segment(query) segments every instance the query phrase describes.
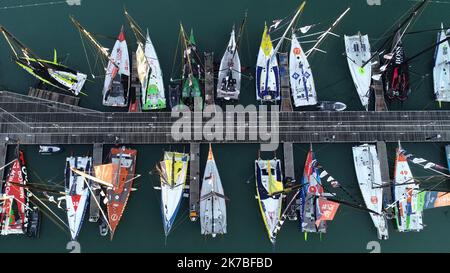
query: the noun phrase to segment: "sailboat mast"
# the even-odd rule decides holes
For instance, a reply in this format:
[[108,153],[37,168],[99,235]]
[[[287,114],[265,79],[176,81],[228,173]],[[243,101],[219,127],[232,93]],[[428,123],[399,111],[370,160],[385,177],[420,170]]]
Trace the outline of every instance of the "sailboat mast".
[[[430,0],[423,0],[413,11],[393,32],[394,34],[389,38],[392,38],[403,26],[407,25],[399,40],[401,40],[401,37],[403,37],[412,21],[417,14],[419,10],[423,7],[425,3],[429,1]],[[386,45],[390,40],[391,39],[386,39],[385,41],[366,62],[363,63],[361,67],[363,67],[372,61],[378,53],[379,54],[384,49]]]
[[86,30],[73,16],[70,16],[70,18],[74,25],[84,34],[99,51],[101,53],[107,58],[111,61],[113,61],[112,60],[109,55],[108,49],[104,47],[93,37],[91,33]]
[[185,50],[184,54],[186,54],[186,57],[188,61],[189,71],[189,75],[191,75],[193,70],[192,71],[192,66],[190,58],[190,54],[188,54],[187,49],[188,51],[188,46],[186,37],[184,29],[181,23],[180,24],[180,29],[182,37],[184,48],[185,46]]
[[342,19],[350,10],[350,7],[348,7],[333,23],[325,32],[321,34],[319,39],[318,40],[311,49],[308,50],[306,54],[306,57],[308,57],[316,50],[317,50],[318,46],[323,42],[327,35],[331,33],[331,32],[337,25]]
[[142,45],[145,41],[145,37],[144,36],[141,28],[128,12],[125,8],[124,13],[128,21],[133,32],[138,43],[142,43]]
[[273,56],[275,56],[281,46],[283,41],[296,20],[296,19],[300,14],[303,10],[305,5],[306,5],[306,1],[304,1],[300,6],[297,11],[290,23],[283,34],[274,50]]
[[[237,37],[235,53],[234,51],[232,58],[233,60],[235,56],[236,55],[238,50],[240,47],[241,37],[244,30],[244,27],[246,23],[247,17],[247,11],[246,11],[243,19],[241,23],[241,25],[239,29],[239,32]],[[234,31],[234,27],[233,25],[233,29]]]
[[[14,54],[17,60],[18,58],[19,60],[19,56],[13,45],[14,42],[18,47],[19,47],[26,58],[27,60],[31,58],[35,59],[35,60],[40,66],[45,67],[45,65],[39,61],[39,58],[27,47],[21,42],[13,35],[2,26],[0,26],[0,30],[4,36],[6,40]],[[11,41],[12,39],[13,43]]]

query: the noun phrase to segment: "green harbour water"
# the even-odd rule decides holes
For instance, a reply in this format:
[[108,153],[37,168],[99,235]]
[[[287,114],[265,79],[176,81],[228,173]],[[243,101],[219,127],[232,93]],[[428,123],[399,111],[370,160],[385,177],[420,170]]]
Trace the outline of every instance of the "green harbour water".
[[[98,225],[85,219],[78,241],[82,252],[322,252],[368,252],[367,243],[378,240],[369,213],[341,206],[333,222],[329,223],[327,233],[320,239],[318,235],[309,235],[308,240],[298,230],[298,222],[286,222],[278,237],[275,251],[268,240],[255,196],[254,162],[259,148],[258,144],[213,144],[214,153],[226,195],[231,199],[227,204],[228,234],[214,239],[200,235],[200,223],[188,220],[188,199],[183,200],[174,229],[165,243],[160,208],[160,193],[152,188],[159,184],[159,179],[152,171],[166,150],[189,151],[189,145],[128,145],[138,149],[137,173],[142,175],[135,183],[136,191],[132,192],[125,212],[112,241],[99,235]],[[193,28],[200,51],[213,51],[218,63],[225,49],[233,23],[239,25],[245,11],[248,10],[248,23],[241,47],[241,61],[249,73],[253,72],[264,23],[287,16],[299,5],[301,1],[235,0],[231,1],[201,0],[184,1],[180,0],[125,1],[83,0],[80,6],[70,6],[64,3],[58,4],[5,9],[1,6],[8,6],[34,4],[37,0],[1,1],[0,7],[0,23],[42,58],[52,59],[54,47],[68,65],[84,72],[89,72],[79,34],[68,18],[72,14],[90,31],[103,36],[100,40],[104,46],[111,48],[122,24],[125,28],[130,52],[136,48],[135,40],[122,13],[124,5],[142,28],[148,28],[162,66],[165,82],[179,74],[171,73],[180,20],[187,29]],[[359,31],[369,34],[373,50],[380,44],[379,39],[390,26],[416,2],[408,0],[381,0],[381,5],[369,6],[366,0],[309,0],[300,20],[300,25],[321,24],[311,32],[325,30],[349,5],[351,11],[334,31],[342,37],[328,37],[321,47],[327,54],[315,53],[310,60],[315,79],[319,100],[332,100],[346,102],[348,110],[363,110],[349,73],[344,51],[343,34],[354,34]],[[438,208],[424,212],[425,229],[419,233],[399,233],[394,228],[393,221],[389,225],[389,240],[381,242],[381,252],[450,252],[450,208]],[[92,145],[66,145],[62,154],[50,156],[39,156],[37,146],[20,146],[25,151],[30,183],[62,183],[66,156],[92,154]],[[433,49],[411,62],[412,94],[403,105],[394,103],[388,107],[392,110],[439,110],[434,98],[432,81]],[[65,248],[71,237],[44,216],[41,226],[40,239],[33,239],[11,235],[0,237],[0,252],[70,252]],[[357,144],[324,144],[313,145],[318,161],[357,198],[362,200],[357,183],[352,157],[351,147]],[[36,83],[35,79],[11,62],[9,46],[0,38],[0,88],[26,94],[29,87]],[[450,28],[450,0],[430,3],[411,30],[439,29],[441,21]],[[403,147],[416,155],[446,166],[445,143],[403,143]],[[86,84],[87,97],[81,96],[80,106],[106,111],[112,110],[101,105],[102,78]],[[407,54],[413,55],[436,41],[436,30],[407,36],[404,40]],[[309,144],[294,144],[296,178],[300,180]],[[240,104],[255,104],[254,81],[243,79]],[[393,170],[396,143],[388,143],[388,158],[391,174]],[[201,175],[206,162],[208,144],[201,145]],[[415,166],[411,166],[413,173],[422,176],[426,174]],[[450,185],[444,182],[438,189],[449,190]],[[112,146],[104,146],[104,159]],[[281,145],[276,157],[283,158]],[[263,157],[270,158],[274,153],[262,153]],[[442,109],[449,110],[450,104],[443,104]],[[57,210],[58,214],[65,219],[64,211]]]

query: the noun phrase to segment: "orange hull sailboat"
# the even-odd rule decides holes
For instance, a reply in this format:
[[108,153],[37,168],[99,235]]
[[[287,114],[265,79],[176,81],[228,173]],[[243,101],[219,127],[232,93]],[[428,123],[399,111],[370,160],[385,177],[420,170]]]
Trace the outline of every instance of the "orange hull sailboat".
[[107,210],[108,218],[111,230],[111,240],[112,238],[124,211],[131,191],[135,173],[135,167],[137,152],[137,150],[123,148],[111,148],[111,163],[116,166],[121,166],[118,168],[114,168],[116,173],[113,182],[114,187],[107,190],[107,199],[108,197]]

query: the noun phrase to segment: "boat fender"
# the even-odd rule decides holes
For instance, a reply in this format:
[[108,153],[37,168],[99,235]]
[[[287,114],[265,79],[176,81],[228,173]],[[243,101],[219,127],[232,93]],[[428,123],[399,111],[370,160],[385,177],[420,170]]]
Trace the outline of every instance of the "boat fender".
[[137,191],[137,188],[131,188],[131,191]]
[[183,197],[188,198],[189,197],[189,193],[183,193]]
[[156,189],[154,190],[161,190],[161,187],[156,186],[152,188]]

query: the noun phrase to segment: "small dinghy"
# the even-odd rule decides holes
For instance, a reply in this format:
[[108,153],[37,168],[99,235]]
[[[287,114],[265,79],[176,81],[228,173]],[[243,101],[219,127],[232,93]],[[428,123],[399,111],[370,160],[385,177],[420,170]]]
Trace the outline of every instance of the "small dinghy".
[[84,218],[88,203],[88,199],[90,193],[86,183],[90,183],[86,178],[72,171],[71,168],[75,168],[75,169],[85,173],[92,173],[92,157],[70,157],[66,158],[65,181],[65,189],[66,197],[65,195],[68,223],[72,240],[77,240]]
[[316,91],[313,77],[310,65],[304,51],[301,47],[299,42],[295,34],[293,32],[291,42],[291,48],[289,58],[290,84],[295,107],[308,106],[317,104],[317,95]]
[[106,69],[106,73],[103,90],[103,105],[107,106],[126,107],[128,103],[128,97],[130,86],[130,66],[128,50],[123,27],[122,27],[109,57],[108,65]]
[[216,164],[214,158],[211,146],[210,144],[208,158],[205,169],[200,195],[200,211],[201,233],[203,235],[210,235],[214,237],[218,234],[225,234],[227,230],[226,199]]
[[278,159],[267,160],[259,159],[255,161],[255,169],[257,198],[262,216],[268,236],[273,245],[276,241],[276,235],[278,231],[279,223],[281,217],[282,203],[283,200],[282,195],[284,188],[282,183],[283,179],[281,168],[281,161]]
[[383,212],[383,190],[381,176],[380,163],[377,154],[376,147],[373,145],[364,144],[364,145],[352,147],[355,170],[358,182],[366,207],[373,212],[369,212],[375,227],[376,227],[379,240],[380,239],[388,239],[388,232],[387,221],[384,213]]
[[321,101],[318,106],[317,106],[320,111],[343,111],[346,109],[347,105],[341,102],[325,101]]
[[48,146],[40,145],[39,148],[39,153],[42,155],[49,155],[61,152],[63,150],[60,147],[56,146]]
[[347,60],[350,72],[357,91],[358,95],[363,106],[367,112],[369,103],[370,93],[370,89],[372,73],[372,64],[367,60],[371,59],[370,45],[368,35],[361,35],[361,32],[356,35],[350,36],[344,36]]
[[[448,40],[442,43],[436,46],[435,61],[435,65],[433,70],[434,92],[436,97],[436,101],[438,101],[441,107],[441,102],[450,102],[450,55],[449,50],[450,48]],[[442,24],[441,25],[442,30],[438,34],[437,43],[441,42],[447,38],[446,32],[444,30]]]
[[228,45],[226,50],[221,60],[220,66],[218,74],[217,94],[217,98],[222,98],[226,100],[238,100],[240,92],[241,78],[241,65],[236,40],[234,26],[233,28]]

